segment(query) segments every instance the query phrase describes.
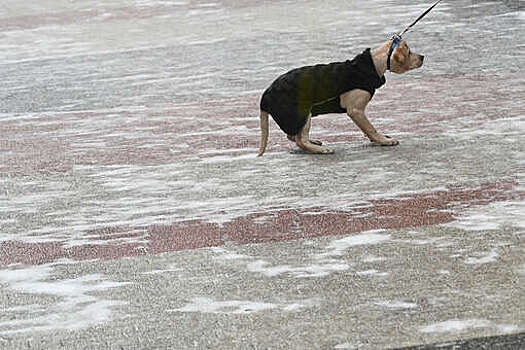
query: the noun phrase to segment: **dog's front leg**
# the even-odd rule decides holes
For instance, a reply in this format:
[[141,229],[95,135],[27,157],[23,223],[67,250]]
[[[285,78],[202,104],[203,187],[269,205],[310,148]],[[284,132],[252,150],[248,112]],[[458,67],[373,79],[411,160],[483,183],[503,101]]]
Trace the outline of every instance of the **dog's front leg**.
[[399,143],[396,139],[389,137],[383,135],[377,132],[377,131],[369,121],[366,116],[363,110],[354,108],[352,109],[347,109],[347,113],[357,126],[364,132],[371,142],[379,144],[383,146],[389,146],[398,145]]
[[370,93],[366,91],[358,89],[356,89],[341,95],[341,106],[346,109],[348,115],[373,143],[375,143],[386,146],[390,146],[400,144],[397,140],[393,138],[387,137],[377,132],[377,131],[368,120],[365,113],[365,109],[371,97]]

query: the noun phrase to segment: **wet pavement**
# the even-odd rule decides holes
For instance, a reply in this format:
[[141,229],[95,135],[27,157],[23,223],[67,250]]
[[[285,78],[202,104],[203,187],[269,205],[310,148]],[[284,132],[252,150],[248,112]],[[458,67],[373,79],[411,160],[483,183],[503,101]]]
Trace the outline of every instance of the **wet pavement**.
[[519,348],[525,331],[525,138],[525,73],[525,5],[518,1],[444,1],[406,37],[412,49],[425,55],[425,66],[400,77],[388,73],[386,86],[378,90],[367,111],[377,129],[400,140],[399,147],[372,147],[346,115],[330,115],[314,119],[312,134],[337,152],[329,157],[299,153],[271,121],[268,152],[256,159],[259,138],[258,103],[261,92],[277,75],[300,65],[344,60],[385,40],[390,34],[403,28],[428,6],[428,2],[375,0],[354,3],[301,1],[160,1],[41,1],[38,5],[9,0],[0,5],[0,73],[4,80],[0,92],[0,307],[0,348],[5,349],[266,348],[379,349],[450,344],[450,348],[502,343]]

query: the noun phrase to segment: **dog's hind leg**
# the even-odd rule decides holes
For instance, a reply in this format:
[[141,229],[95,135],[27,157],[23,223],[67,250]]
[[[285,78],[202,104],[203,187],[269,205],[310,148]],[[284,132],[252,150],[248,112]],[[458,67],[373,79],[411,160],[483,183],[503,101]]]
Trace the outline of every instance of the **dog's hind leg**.
[[304,150],[312,153],[321,154],[330,154],[334,153],[334,151],[324,146],[319,145],[314,143],[309,139],[309,135],[311,124],[311,113],[307,118],[306,123],[301,130],[295,137],[295,141],[298,146]]

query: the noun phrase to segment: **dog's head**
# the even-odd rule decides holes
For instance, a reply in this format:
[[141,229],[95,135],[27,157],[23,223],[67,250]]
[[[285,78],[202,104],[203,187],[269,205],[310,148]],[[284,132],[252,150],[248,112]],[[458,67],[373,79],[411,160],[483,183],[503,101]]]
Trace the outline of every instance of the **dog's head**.
[[407,45],[406,40],[402,40],[392,53],[391,58],[391,62],[390,71],[396,73],[403,73],[407,71],[421,67],[423,63],[424,57],[423,55],[420,55],[411,51]]

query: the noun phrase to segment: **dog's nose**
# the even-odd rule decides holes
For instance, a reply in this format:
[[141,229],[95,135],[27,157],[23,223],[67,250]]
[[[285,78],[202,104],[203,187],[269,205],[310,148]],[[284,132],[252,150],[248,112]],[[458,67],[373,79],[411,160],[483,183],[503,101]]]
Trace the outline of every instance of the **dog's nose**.
[[424,56],[422,55],[420,55],[421,62],[425,61],[424,60]]

